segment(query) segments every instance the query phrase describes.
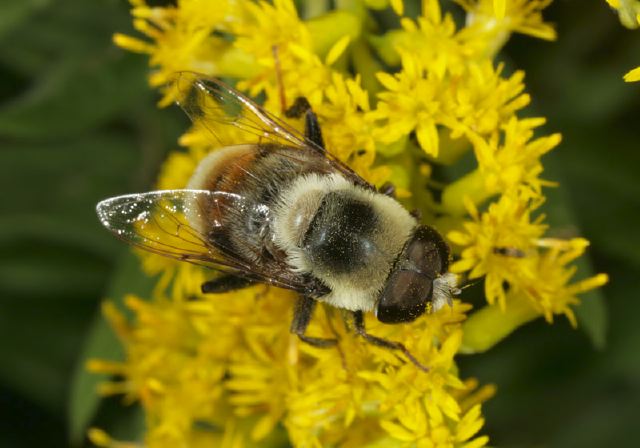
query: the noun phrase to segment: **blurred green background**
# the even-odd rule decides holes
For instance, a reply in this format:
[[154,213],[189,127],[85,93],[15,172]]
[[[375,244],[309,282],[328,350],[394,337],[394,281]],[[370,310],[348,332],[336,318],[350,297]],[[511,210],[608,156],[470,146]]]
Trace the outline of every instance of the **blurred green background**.
[[[166,152],[177,147],[175,141],[188,122],[176,108],[156,110],[157,95],[146,86],[147,57],[125,53],[111,45],[112,32],[131,32],[128,2],[117,0],[0,0],[0,190],[3,198],[0,219],[0,447],[83,445],[84,427],[91,421],[129,437],[141,428],[140,414],[133,410],[124,411],[116,398],[99,404],[92,392],[96,378],[81,374],[81,360],[88,349],[118,356],[118,346],[97,317],[102,296],[118,297],[124,290],[149,288],[149,281],[137,273],[127,249],[101,228],[94,214],[95,203],[106,196],[149,189]],[[603,0],[556,0],[544,16],[558,27],[559,39],[555,44],[515,35],[500,56],[511,67],[524,68],[533,102],[527,113],[549,117],[547,131],[561,131],[565,137],[561,147],[545,158],[546,177],[561,182],[561,188],[550,192],[546,211],[558,234],[581,234],[593,242],[584,268],[611,274],[611,282],[600,293],[586,296],[583,314],[587,331],[573,330],[562,317],[552,327],[540,320],[524,327],[486,355],[460,358],[463,375],[498,384],[498,395],[484,407],[487,423],[484,431],[498,447],[567,447],[638,446],[636,433],[640,417],[640,301],[637,297],[640,275],[640,124],[640,84],[624,84],[621,76],[640,62],[640,32],[624,30]]]

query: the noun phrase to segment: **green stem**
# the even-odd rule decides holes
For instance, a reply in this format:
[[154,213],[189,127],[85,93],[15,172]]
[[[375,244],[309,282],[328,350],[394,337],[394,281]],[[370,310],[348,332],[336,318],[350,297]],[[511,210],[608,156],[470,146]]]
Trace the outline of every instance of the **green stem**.
[[352,45],[352,61],[357,73],[361,75],[362,85],[369,93],[369,97],[372,102],[375,102],[377,93],[381,91],[381,86],[376,77],[376,73],[383,70],[381,65],[373,56],[367,43],[361,38]]
[[462,137],[455,139],[451,138],[448,130],[444,129],[439,132],[439,138],[441,151],[436,159],[436,162],[443,165],[453,165],[465,154],[472,148],[472,146],[468,139]]
[[303,19],[311,19],[320,16],[324,14],[330,9],[329,0],[308,0],[303,2],[304,4],[304,8]]
[[464,203],[465,197],[469,199],[475,204],[479,204],[494,194],[485,188],[484,176],[478,168],[448,185],[444,190],[442,196],[442,208],[448,213],[454,215],[463,215],[466,211]]
[[217,69],[216,76],[244,79],[249,78],[255,75],[258,67],[254,57],[235,47],[230,46],[229,48],[219,54],[217,62]]
[[350,36],[352,41],[356,40],[360,35],[362,30],[362,24],[360,18],[355,14],[348,11],[335,10],[310,20],[305,23],[313,39],[314,52],[323,59],[336,42],[346,35]]
[[530,321],[540,316],[539,312],[535,310],[527,300],[523,298],[511,297],[506,310],[502,311],[498,305],[488,305],[474,313],[463,323],[463,340],[459,352],[467,354],[484,352],[491,348],[508,336],[519,327]]

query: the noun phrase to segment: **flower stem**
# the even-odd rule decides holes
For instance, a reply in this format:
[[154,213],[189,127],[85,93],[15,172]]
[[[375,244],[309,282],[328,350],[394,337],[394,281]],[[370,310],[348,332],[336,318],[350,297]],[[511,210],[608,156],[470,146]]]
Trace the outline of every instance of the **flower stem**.
[[490,197],[493,193],[487,190],[485,186],[484,175],[478,168],[450,184],[443,190],[442,199],[442,206],[445,211],[453,215],[461,215],[465,213],[464,197],[468,197],[474,204],[479,204]]
[[471,315],[463,324],[463,339],[459,352],[468,354],[484,352],[491,348],[509,335],[516,329],[526,323],[540,316],[540,313],[532,307],[530,303],[524,298],[520,298],[513,296],[509,302],[507,309],[503,312],[498,305],[488,305]]

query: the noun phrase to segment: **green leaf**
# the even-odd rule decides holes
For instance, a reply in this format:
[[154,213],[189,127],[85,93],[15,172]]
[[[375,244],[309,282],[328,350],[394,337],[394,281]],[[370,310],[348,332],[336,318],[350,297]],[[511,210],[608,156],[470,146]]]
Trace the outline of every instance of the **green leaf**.
[[[69,367],[73,364],[74,353],[78,344],[78,336],[85,325],[85,316],[91,312],[83,305],[72,306],[67,302],[46,296],[41,300],[13,300],[2,293],[2,311],[0,315],[0,351],[2,358],[0,365],[0,383],[5,387],[9,387],[51,413],[56,414],[63,412]],[[87,302],[89,309],[93,303]],[[32,282],[39,279],[31,278]]]
[[[108,121],[117,112],[130,108],[131,104],[151,97],[151,93],[145,83],[144,75],[146,64],[144,58],[124,52],[113,45],[111,37],[116,30],[130,29],[130,20],[125,5],[107,1],[57,0],[41,13],[32,15],[0,42],[0,67],[9,68],[1,81],[22,89],[20,93],[8,90],[4,97],[13,92],[13,98],[0,105],[0,136],[29,139],[49,139],[70,135]],[[22,3],[31,3],[43,0],[28,0]]]
[[[86,135],[81,135],[73,139],[55,142],[23,143],[4,142],[0,156],[0,190],[10,192],[3,199],[3,211],[7,212],[6,221],[16,224],[16,233],[24,233],[26,228],[45,235],[55,234],[64,239],[64,230],[59,228],[48,231],[48,221],[74,221],[95,231],[99,228],[95,212],[95,204],[106,196],[131,190],[132,181],[137,180],[135,175],[140,152],[131,136],[125,136],[116,132],[106,130]],[[69,228],[66,238],[70,240],[78,239]],[[51,217],[40,225],[43,214]],[[5,237],[0,233],[0,240]]]
[[118,54],[114,54],[93,60],[61,63],[49,69],[46,77],[42,77],[26,92],[0,109],[0,135],[9,138],[30,140],[66,137],[95,127],[103,123],[120,110],[130,106],[136,97],[144,99],[150,95],[141,74],[144,62],[134,56]]
[[565,142],[557,155],[557,164],[562,167],[561,178],[562,186],[570,195],[580,226],[592,241],[592,249],[640,267],[640,233],[632,223],[636,222],[640,208],[640,184],[638,180],[637,168],[640,164],[640,153],[637,149],[637,131],[615,128],[615,124],[608,125],[604,123],[593,127],[590,133],[574,130],[566,135]]
[[[72,382],[68,416],[69,420],[71,442],[76,445],[81,442],[100,405],[102,399],[97,393],[98,384],[108,379],[106,375],[90,373],[86,369],[86,362],[90,359],[123,360],[124,354],[120,343],[102,315],[97,315],[89,332],[84,349],[77,364],[75,374]],[[122,305],[123,297],[128,294],[135,294],[144,298],[149,297],[156,282],[141,271],[138,258],[131,251],[127,251],[119,264],[107,293],[107,298],[113,301],[118,305]]]
[[11,30],[27,20],[31,14],[46,7],[50,4],[51,0],[23,0],[19,1],[3,0],[0,3],[0,10],[3,12],[0,15],[0,40],[2,40]]
[[[0,153],[0,190],[7,192],[3,199],[3,213],[0,219],[0,348],[4,359],[0,366],[0,381],[54,416],[64,411],[68,380],[87,325],[87,319],[94,311],[96,298],[110,270],[110,261],[117,253],[117,245],[109,235],[100,228],[94,209],[96,201],[128,183],[137,157],[131,144],[116,133],[96,133],[92,136],[70,141],[32,145],[5,142]],[[105,162],[97,164],[96,160],[102,156]]]
[[[595,289],[581,295],[581,303],[575,310],[579,325],[588,336],[596,349],[602,350],[606,347],[609,322],[609,317],[608,308],[601,289]],[[588,266],[581,266],[588,264],[579,261],[577,264],[580,271],[589,273]]]
[[[82,60],[95,64],[98,59],[109,53],[120,53],[111,43],[111,35],[116,31],[127,31],[131,29],[130,18],[126,3],[107,0],[96,0],[88,2],[81,0],[8,0],[13,6],[1,8],[0,23],[5,16],[5,11],[20,10],[29,10],[12,15],[21,20],[13,20],[4,34],[0,33],[0,62],[15,71],[31,77],[47,77],[51,68],[61,62],[78,61]],[[7,20],[12,16],[8,14]]]
[[118,413],[113,422],[109,422],[108,428],[111,435],[118,440],[135,441],[140,442],[141,447],[143,444],[145,428],[146,428],[145,415],[143,409],[137,404],[129,406],[120,406],[118,409]]
[[84,301],[95,296],[95,291],[102,283],[108,268],[105,258],[87,252],[85,248],[61,245],[54,242],[33,240],[32,239],[0,247],[3,256],[0,260],[0,279],[1,289],[5,297],[38,299],[48,297],[50,301],[54,298],[63,298]]
[[[560,182],[560,187],[547,189],[546,195],[547,199],[544,209],[548,216],[547,222],[552,226],[548,235],[562,238],[579,237],[578,224],[563,179],[562,165],[558,157],[553,153],[544,160],[546,169],[548,173],[546,177]],[[575,310],[579,328],[587,334],[596,349],[604,349],[606,345],[606,340],[608,325],[608,315],[606,302],[600,288],[580,295],[581,303]],[[589,256],[589,251],[573,263],[578,269],[578,277],[571,281],[575,281],[595,275]]]

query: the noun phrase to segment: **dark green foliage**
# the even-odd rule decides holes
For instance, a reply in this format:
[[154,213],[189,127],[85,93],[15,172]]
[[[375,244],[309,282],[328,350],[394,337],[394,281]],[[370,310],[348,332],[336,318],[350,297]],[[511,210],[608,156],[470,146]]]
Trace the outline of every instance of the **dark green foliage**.
[[545,15],[559,29],[559,40],[553,44],[517,36],[508,45],[503,56],[510,65],[525,69],[527,87],[533,98],[532,115],[548,116],[547,132],[563,132],[563,141],[559,148],[544,158],[545,178],[561,182],[561,189],[547,189],[548,201],[544,208],[557,235],[581,235],[592,241],[587,256],[579,264],[579,278],[594,272],[609,272],[611,282],[602,289],[582,295],[583,304],[576,310],[580,325],[597,349],[593,348],[580,330],[575,331],[561,318],[552,327],[540,320],[530,324],[484,355],[462,359],[461,371],[498,384],[498,395],[484,407],[488,431],[494,446],[545,446],[563,448],[572,447],[635,446],[637,442],[637,424],[640,405],[640,327],[638,323],[640,304],[636,298],[640,264],[640,234],[637,230],[640,214],[640,184],[638,180],[640,157],[636,118],[640,108],[640,84],[622,83],[622,74],[640,64],[640,35],[622,28],[604,2],[556,1]]
[[[143,422],[136,408],[122,409],[118,400],[101,401],[93,392],[99,378],[83,371],[84,360],[92,355],[116,359],[122,351],[99,314],[99,301],[106,296],[119,301],[125,291],[148,291],[150,280],[139,274],[128,250],[100,227],[94,213],[95,202],[110,195],[148,189],[167,150],[172,149],[186,122],[177,109],[156,110],[156,95],[146,86],[147,58],[116,49],[110,41],[113,31],[131,31],[127,2],[112,0],[0,0],[0,189],[2,196],[0,233],[0,446],[81,446],[88,424],[97,424],[134,439]],[[559,26],[559,41],[553,44],[516,35],[501,56],[511,67],[525,68],[533,105],[527,113],[549,117],[548,132],[562,131],[565,139],[559,148],[545,158],[546,178],[561,182],[561,190],[550,191],[546,211],[558,235],[582,235],[593,242],[588,255],[580,264],[580,277],[596,271],[610,273],[611,284],[586,296],[578,312],[581,330],[573,331],[561,317],[553,327],[539,320],[529,325],[486,354],[461,358],[461,372],[498,385],[499,395],[486,405],[487,432],[495,446],[522,446],[593,447],[634,445],[640,400],[640,301],[636,300],[640,263],[640,185],[637,181],[640,159],[637,117],[640,104],[640,84],[623,84],[621,75],[640,63],[640,32],[625,31],[603,1],[556,1],[544,16]]]
[[[108,286],[119,279],[112,276],[117,260],[128,251],[99,226],[94,209],[97,201],[111,195],[149,188],[166,151],[172,148],[185,122],[177,111],[157,111],[155,94],[146,87],[146,59],[116,49],[110,40],[114,30],[130,30],[130,18],[126,2],[69,0],[0,1],[0,189],[2,197],[0,220],[0,436],[0,446],[69,446],[70,435],[82,443],[86,426],[98,408],[94,388],[83,375],[77,373],[74,400],[69,400],[74,371],[80,369],[82,350],[109,356],[120,351],[111,331],[97,329],[92,322],[105,326],[99,314],[99,301],[108,293],[115,299],[147,277],[128,278],[125,286]],[[109,404],[119,410],[119,403],[113,399]],[[74,415],[68,422],[69,402]]]

